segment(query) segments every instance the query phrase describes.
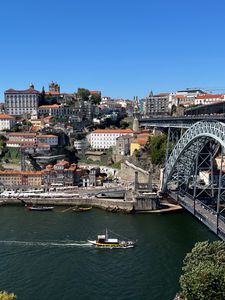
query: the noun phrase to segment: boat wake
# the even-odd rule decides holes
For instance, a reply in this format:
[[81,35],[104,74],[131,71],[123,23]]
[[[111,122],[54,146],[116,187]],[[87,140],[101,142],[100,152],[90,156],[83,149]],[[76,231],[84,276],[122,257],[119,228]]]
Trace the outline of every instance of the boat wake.
[[3,244],[11,246],[15,246],[32,247],[87,247],[91,246],[91,244],[86,242],[80,241],[50,241],[52,242],[46,241],[36,241],[32,242],[28,241],[8,240],[2,240],[1,239],[0,244]]

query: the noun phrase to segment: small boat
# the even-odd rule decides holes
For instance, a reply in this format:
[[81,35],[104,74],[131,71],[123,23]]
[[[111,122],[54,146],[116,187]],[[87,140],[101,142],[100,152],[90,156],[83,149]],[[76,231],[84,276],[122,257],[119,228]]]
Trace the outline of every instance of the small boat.
[[96,240],[88,240],[88,242],[96,246],[96,247],[103,248],[133,248],[135,244],[135,242],[131,241],[120,240],[116,238],[109,238],[108,236],[108,232],[106,228],[106,231],[104,235],[98,235]]
[[33,205],[31,206],[27,206],[28,210],[33,211],[49,211],[53,210],[54,207],[50,206],[39,206]]
[[72,209],[73,212],[81,212],[90,211],[92,209],[91,205],[90,207],[77,207]]

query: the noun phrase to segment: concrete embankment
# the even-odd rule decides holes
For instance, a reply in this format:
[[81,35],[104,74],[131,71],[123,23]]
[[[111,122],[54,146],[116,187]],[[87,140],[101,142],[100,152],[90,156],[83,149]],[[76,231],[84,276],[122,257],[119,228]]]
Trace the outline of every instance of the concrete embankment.
[[66,206],[70,207],[77,206],[90,206],[107,210],[106,211],[132,213],[130,212],[141,213],[153,213],[174,212],[182,209],[176,204],[171,204],[165,199],[161,199],[161,202],[158,197],[146,198],[148,199],[138,197],[134,200],[109,199],[93,198],[77,198],[73,197],[69,198],[61,198],[57,197],[51,198],[37,198],[33,197],[28,199],[29,198],[16,198],[11,197],[9,198],[1,198],[2,205],[21,205],[21,199],[28,204],[40,205],[55,206]]
[[70,198],[65,199],[61,198],[44,198],[46,199],[34,198],[31,199],[23,198],[18,199],[14,198],[2,198],[0,199],[4,202],[1,204],[8,204],[10,205],[21,204],[21,200],[23,200],[27,203],[29,204],[40,205],[61,206],[72,206],[81,205],[79,206],[86,205],[99,208],[100,208],[111,211],[120,211],[129,213],[133,211],[134,206],[136,202],[134,201],[126,201],[118,199],[106,199],[84,198],[80,199]]

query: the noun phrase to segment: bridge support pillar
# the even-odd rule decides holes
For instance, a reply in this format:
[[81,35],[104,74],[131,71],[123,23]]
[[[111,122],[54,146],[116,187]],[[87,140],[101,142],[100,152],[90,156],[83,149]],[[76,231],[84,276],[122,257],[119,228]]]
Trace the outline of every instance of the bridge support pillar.
[[194,184],[193,198],[194,204],[194,216],[196,212],[196,198],[197,182],[198,166],[199,155],[197,155],[195,162],[195,169]]
[[171,133],[171,129],[169,126],[167,136],[167,141],[166,156],[165,160],[167,163],[167,161],[169,157],[170,151],[169,147],[170,149],[170,139]]
[[217,226],[216,231],[217,229],[217,233],[218,235],[219,227],[218,229],[219,225],[219,221],[220,209],[221,192],[222,182],[222,176],[223,162],[224,150],[222,145],[221,148],[221,160],[220,165],[219,182],[218,190],[217,201],[217,207],[216,211],[217,215]]

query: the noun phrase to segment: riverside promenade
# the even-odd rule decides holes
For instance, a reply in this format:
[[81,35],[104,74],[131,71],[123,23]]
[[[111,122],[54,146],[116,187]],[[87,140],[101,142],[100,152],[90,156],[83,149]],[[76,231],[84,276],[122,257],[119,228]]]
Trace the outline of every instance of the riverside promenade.
[[121,186],[89,188],[80,188],[68,187],[67,189],[55,191],[33,190],[20,192],[10,191],[5,191],[0,194],[0,201],[1,205],[19,205],[23,203],[34,205],[61,206],[66,206],[70,207],[79,206],[90,206],[103,209],[108,211],[117,212],[131,213],[135,212],[140,213],[147,213],[154,212],[156,213],[171,212],[182,209],[180,206],[172,204],[158,196],[157,193],[145,193],[141,194],[137,193],[131,188],[125,188]]

